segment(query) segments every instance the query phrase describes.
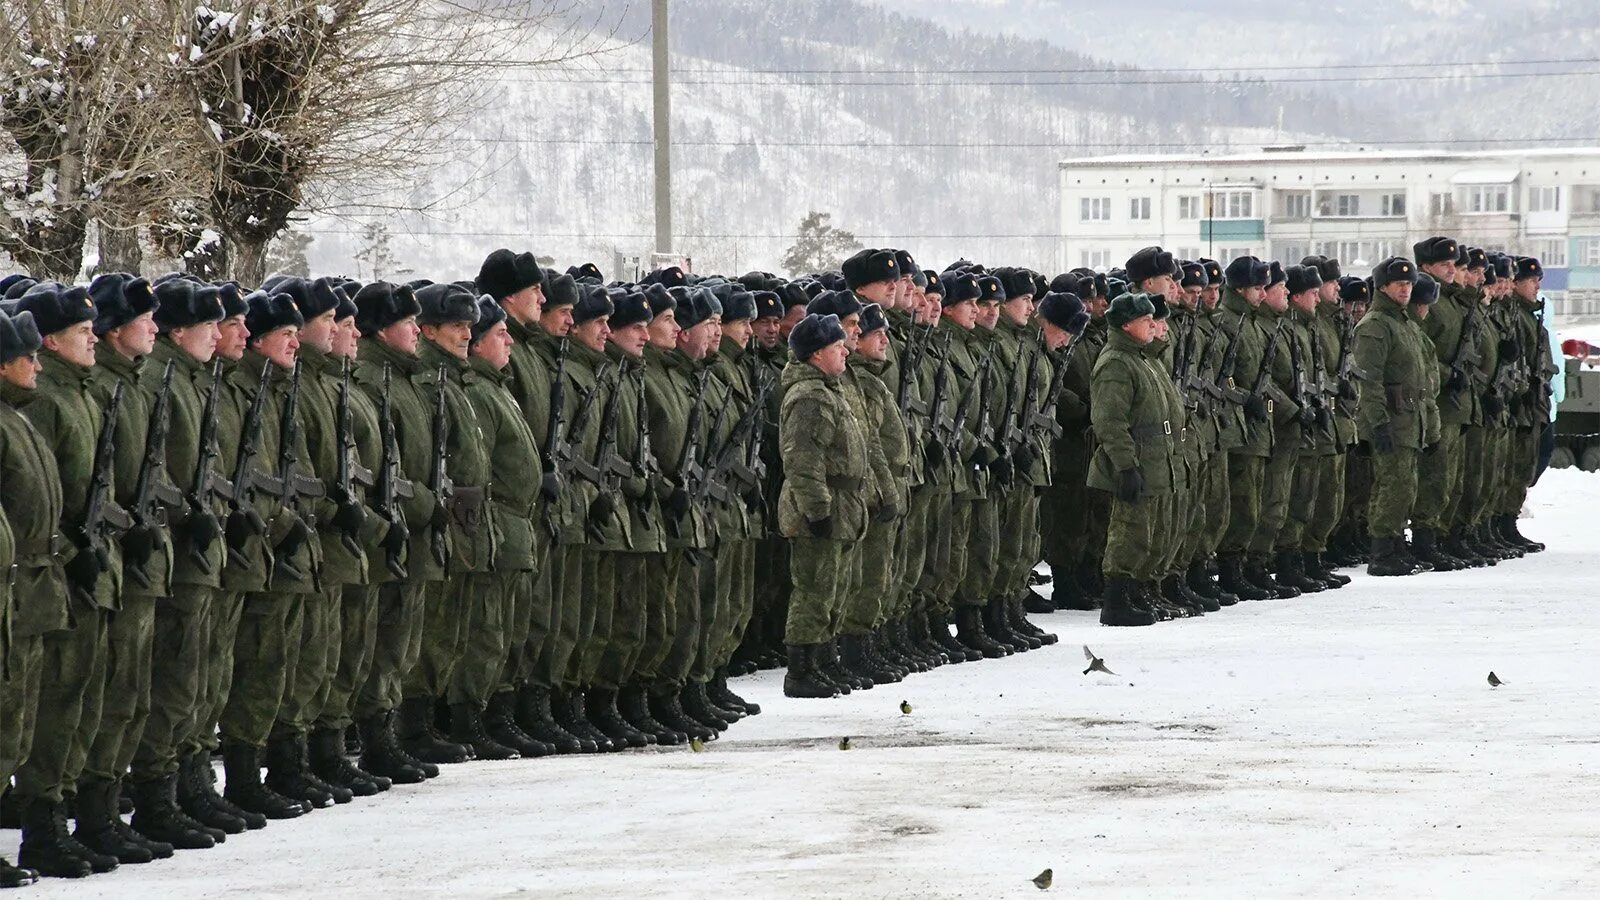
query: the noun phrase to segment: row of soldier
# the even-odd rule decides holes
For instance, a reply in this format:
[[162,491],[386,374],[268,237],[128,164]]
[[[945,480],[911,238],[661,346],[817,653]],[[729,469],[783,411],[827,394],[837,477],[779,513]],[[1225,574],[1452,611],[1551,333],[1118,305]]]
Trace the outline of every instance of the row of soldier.
[[[1544,548],[1520,534],[1516,519],[1536,472],[1538,441],[1550,418],[1553,363],[1540,290],[1543,270],[1536,259],[1493,254],[1440,236],[1417,243],[1414,260],[1386,259],[1366,279],[1341,275],[1338,261],[1312,256],[1288,267],[1255,259],[1178,261],[1157,246],[1140,250],[1113,277],[1127,281],[1105,315],[1110,337],[1095,352],[1089,397],[1093,450],[1087,483],[1111,496],[1103,560],[1103,624],[1136,625],[1213,610],[1246,599],[1288,598],[1347,585],[1335,568],[1365,560],[1372,575],[1388,576],[1489,565]],[[1055,567],[1057,591],[1072,583],[1078,557]],[[1370,540],[1366,554],[1354,545],[1363,529]]]

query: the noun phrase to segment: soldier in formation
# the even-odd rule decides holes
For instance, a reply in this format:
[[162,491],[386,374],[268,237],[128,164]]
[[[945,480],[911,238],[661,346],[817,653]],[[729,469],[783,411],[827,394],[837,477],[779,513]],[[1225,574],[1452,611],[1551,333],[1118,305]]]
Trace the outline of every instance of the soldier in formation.
[[1007,656],[1056,642],[1026,614],[1097,608],[1105,625],[1139,625],[1345,585],[1333,568],[1364,558],[1375,576],[1488,564],[1541,548],[1516,531],[1550,400],[1539,264],[1433,238],[1357,279],[1331,259],[1184,261],[1148,247],[1111,274],[958,263],[926,271],[904,249],[862,249],[833,271],[787,280],[763,272],[699,278],[675,266],[609,285],[591,263],[557,273],[526,252],[494,251],[471,281],[395,283],[273,276],[256,290],[185,276],[100,275],[85,287],[12,276],[0,284],[0,626],[0,815],[23,830],[17,865],[0,862],[0,886],[87,875],[212,846],[252,829],[438,776],[440,765],[708,741],[760,708],[731,689],[729,678],[783,665],[786,696],[832,698],[945,665]]

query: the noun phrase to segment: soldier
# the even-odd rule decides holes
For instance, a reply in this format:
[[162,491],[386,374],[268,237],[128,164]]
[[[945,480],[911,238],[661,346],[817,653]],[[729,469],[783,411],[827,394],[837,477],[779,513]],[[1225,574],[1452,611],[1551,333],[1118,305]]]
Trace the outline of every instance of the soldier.
[[1355,363],[1359,373],[1358,433],[1373,451],[1373,487],[1368,520],[1372,543],[1368,574],[1384,576],[1414,574],[1417,570],[1412,566],[1404,552],[1404,532],[1416,496],[1418,457],[1434,436],[1428,428],[1433,395],[1428,391],[1432,354],[1425,335],[1407,313],[1417,276],[1414,264],[1398,256],[1381,262],[1373,269],[1372,280],[1375,293],[1369,313],[1356,327]]
[[1273,433],[1267,402],[1254,391],[1271,335],[1271,311],[1261,312],[1271,267],[1252,256],[1232,259],[1224,273],[1226,285],[1221,302],[1225,327],[1230,328],[1230,341],[1235,342],[1233,363],[1221,373],[1243,413],[1227,423],[1221,441],[1229,448],[1228,473],[1230,504],[1227,529],[1218,547],[1219,583],[1222,589],[1244,600],[1264,600],[1277,594],[1277,587],[1258,560],[1250,559],[1247,573],[1247,556],[1261,517],[1263,487],[1267,462],[1271,452]]
[[1297,445],[1299,451],[1291,465],[1285,497],[1285,516],[1275,542],[1277,581],[1305,594],[1343,586],[1326,580],[1306,567],[1306,533],[1315,512],[1325,465],[1321,460],[1334,454],[1336,441],[1332,415],[1325,405],[1320,380],[1323,365],[1317,321],[1317,308],[1323,285],[1320,269],[1314,265],[1293,265],[1286,270],[1289,305],[1286,315],[1285,348],[1279,355],[1286,358],[1290,372],[1286,393],[1294,409],[1293,427],[1286,429],[1284,452]]
[[[447,764],[467,761],[476,743],[444,739],[436,725],[436,706],[444,699],[467,644],[467,630],[477,604],[486,601],[474,588],[493,567],[496,537],[487,505],[491,470],[475,411],[462,385],[475,378],[468,361],[472,327],[479,315],[476,294],[458,284],[430,284],[416,290],[421,336],[417,352],[422,368],[416,384],[429,404],[430,464],[422,488],[437,495],[433,516],[417,528],[427,534],[427,552],[440,577],[429,584],[424,603],[421,652],[415,666],[404,675],[397,733],[402,747],[420,760]],[[476,734],[479,711],[471,704],[451,710],[452,735]],[[517,753],[493,741],[483,740],[486,758],[515,759]]]
[[[745,675],[762,668],[775,668],[784,664],[783,633],[788,593],[788,542],[777,533],[776,508],[782,473],[777,424],[781,398],[776,390],[768,391],[767,409],[761,420],[760,458],[765,470],[761,494],[761,537],[755,541],[754,557],[755,608],[744,646],[748,648],[747,657],[729,671]],[[750,349],[754,366],[775,386],[789,357],[782,326],[787,295],[798,295],[802,313],[807,297],[797,284],[779,284],[778,291],[760,290],[753,292],[756,314],[751,326],[756,340]]]
[[1305,257],[1301,264],[1315,267],[1321,279],[1315,317],[1310,325],[1314,329],[1312,383],[1331,419],[1331,432],[1316,459],[1316,496],[1303,498],[1310,507],[1299,512],[1305,518],[1303,567],[1308,577],[1319,579],[1332,588],[1349,584],[1350,578],[1334,571],[1333,560],[1326,558],[1335,530],[1341,521],[1347,488],[1345,477],[1348,451],[1355,441],[1354,403],[1356,394],[1354,382],[1348,380],[1349,347],[1354,322],[1341,310],[1341,270],[1338,261],[1320,256]]
[[98,338],[91,330],[96,311],[85,289],[43,282],[29,289],[19,302],[18,311],[31,312],[44,341],[38,385],[22,410],[52,450],[61,478],[64,503],[60,532],[72,541],[75,551],[66,562],[67,604],[73,625],[45,633],[33,747],[16,772],[15,795],[23,810],[23,840],[18,863],[47,875],[78,872],[78,862],[88,862],[95,872],[111,871],[119,864],[116,857],[94,851],[72,839],[65,831],[63,794],[73,789],[83,770],[101,713],[108,653],[108,628],[121,594],[120,532],[131,523],[115,504],[114,457],[98,458],[105,418],[89,386]]
[[[900,379],[907,381],[911,408],[911,485],[905,530],[897,551],[904,561],[905,626],[903,638],[913,663],[929,669],[954,661],[938,638],[950,639],[945,616],[929,586],[936,583],[936,574],[948,567],[950,535],[932,518],[935,508],[948,508],[951,494],[947,477],[948,458],[935,444],[932,400],[937,370],[943,369],[935,339],[946,289],[936,273],[925,271],[920,301],[908,311],[905,333],[916,336],[916,354],[906,351],[899,358]],[[959,659],[966,662],[967,654],[963,648]],[[891,329],[896,319],[891,313]],[[911,346],[909,335],[904,344]]]
[[1539,315],[1545,301],[1540,292],[1544,270],[1540,261],[1532,257],[1517,257],[1514,264],[1512,296],[1514,302],[1507,314],[1511,324],[1509,339],[1502,341],[1501,356],[1510,357],[1519,377],[1508,404],[1513,431],[1501,486],[1501,496],[1495,516],[1496,531],[1503,541],[1525,552],[1541,552],[1546,547],[1523,536],[1518,529],[1517,520],[1536,472],[1539,440],[1542,430],[1550,420],[1551,395],[1550,380],[1558,371],[1552,361],[1548,334]]
[[433,458],[432,415],[434,395],[422,385],[426,368],[417,355],[420,306],[411,287],[380,282],[366,284],[354,295],[359,338],[353,380],[378,409],[380,428],[397,459],[392,476],[411,488],[390,513],[384,559],[395,557],[401,567],[369,567],[369,579],[377,584],[376,623],[371,663],[354,699],[354,718],[361,736],[361,769],[400,784],[413,784],[438,774],[437,766],[411,756],[398,742],[395,718],[403,696],[402,679],[416,664],[420,650],[427,582],[442,579],[442,569],[432,554],[429,526],[434,517],[437,498],[426,486]]
[[[193,735],[207,643],[201,638],[225,559],[214,497],[202,479],[203,497],[193,494],[201,457],[205,401],[213,392],[209,368],[219,336],[217,325],[224,313],[219,289],[174,278],[155,288],[153,325],[160,336],[154,340],[141,376],[144,392],[151,398],[168,389],[167,434],[159,447],[147,448],[161,454],[153,474],[162,474],[184,498],[170,513],[170,593],[154,605],[149,680],[149,715],[131,755],[129,782],[135,805],[134,828],[149,842],[184,848],[213,846],[216,838],[206,829],[215,828],[226,834],[245,831],[246,821],[228,814],[208,815],[206,823],[179,812],[178,795],[191,799],[205,791],[190,781],[201,776],[182,744]],[[215,426],[211,426],[206,471],[215,475]]]
[[1166,392],[1167,375],[1144,351],[1155,337],[1155,307],[1148,295],[1136,292],[1117,297],[1105,317],[1113,330],[1096,363],[1091,384],[1092,421],[1098,444],[1088,478],[1088,486],[1114,494],[1105,554],[1105,592],[1100,619],[1103,625],[1124,626],[1152,625],[1156,619],[1150,603],[1155,586],[1146,582],[1146,571],[1157,540],[1156,530],[1171,512],[1162,507],[1170,502],[1172,463],[1166,435],[1170,428]]
[[1470,355],[1474,339],[1466,329],[1469,313],[1477,301],[1458,281],[1466,266],[1457,262],[1468,255],[1468,248],[1447,237],[1434,237],[1417,243],[1413,249],[1418,269],[1431,280],[1440,299],[1430,306],[1413,302],[1409,310],[1428,338],[1434,361],[1431,370],[1439,390],[1436,400],[1440,420],[1439,441],[1426,449],[1427,458],[1419,474],[1416,507],[1413,512],[1412,543],[1414,555],[1437,571],[1451,571],[1467,565],[1440,545],[1441,536],[1448,531],[1448,509],[1452,498],[1461,491],[1464,430],[1477,413],[1475,393],[1469,390],[1471,375],[1459,357],[1464,343]]
[[[66,549],[60,529],[63,518],[63,492],[56,460],[46,439],[22,411],[34,401],[41,366],[37,355],[43,343],[31,312],[0,313],[0,488],[3,528],[0,533],[9,557],[0,622],[10,640],[0,677],[0,786],[6,785],[31,753],[41,694],[47,635],[69,629],[67,584],[61,563]],[[13,866],[0,857],[0,887],[17,887],[37,881],[40,873],[54,877],[85,877],[93,866],[66,832],[61,811],[37,801],[26,810],[33,842],[21,866]]]
[[[164,527],[165,507],[173,491],[162,473],[164,427],[151,416],[162,389],[144,390],[139,377],[143,361],[153,348],[157,330],[152,317],[156,301],[147,281],[115,273],[98,276],[90,286],[90,297],[95,303],[96,365],[89,377],[89,394],[96,405],[108,410],[114,392],[121,392],[115,420],[108,420],[117,450],[114,500],[134,518],[122,539],[122,583],[117,610],[109,617],[101,713],[96,729],[83,737],[86,760],[77,787],[77,841],[95,851],[126,863],[146,863],[173,842],[158,834],[155,846],[137,836],[128,838],[116,827],[121,778],[130,765],[150,712],[151,651],[158,600],[169,593],[171,550]],[[173,834],[181,847],[210,847],[215,842],[201,833],[199,844],[184,838],[195,833],[184,828]],[[166,804],[172,808],[172,784],[166,785]],[[158,443],[152,456],[146,445],[153,439]]]
[[1202,412],[1198,430],[1199,469],[1197,491],[1203,511],[1190,523],[1194,539],[1188,544],[1189,564],[1185,583],[1196,593],[1221,607],[1234,605],[1241,599],[1218,584],[1212,576],[1216,553],[1228,525],[1231,505],[1228,476],[1228,454],[1242,435],[1242,408],[1223,391],[1232,372],[1223,373],[1224,366],[1232,363],[1229,352],[1238,329],[1236,320],[1229,324],[1220,305],[1224,282],[1223,267],[1216,261],[1203,258],[1197,262],[1198,272],[1185,267],[1186,282],[1199,282],[1193,312],[1194,344],[1190,351],[1193,393]]
[[[257,467],[235,472],[245,476],[245,486],[235,482],[241,506],[230,513],[227,536],[231,554],[241,557],[225,574],[227,588],[245,593],[234,647],[232,685],[220,721],[226,770],[226,797],[236,805],[269,818],[292,818],[315,806],[332,804],[331,795],[307,789],[302,797],[289,797],[262,782],[258,759],[272,732],[292,667],[290,636],[298,641],[307,595],[317,590],[320,556],[313,514],[300,502],[311,490],[303,432],[291,403],[298,404],[299,328],[305,323],[289,295],[257,292],[248,297],[247,348],[239,365],[228,376],[235,402],[222,411],[218,429],[254,446]],[[250,481],[259,481],[263,470],[270,471],[282,496],[269,498],[267,490],[248,491]],[[252,512],[260,530],[248,527]]]
[[785,477],[779,504],[780,530],[791,542],[793,587],[786,630],[788,666],[783,684],[787,697],[833,697],[840,693],[828,671],[833,655],[828,643],[836,631],[842,593],[850,584],[848,544],[866,534],[868,514],[864,496],[870,477],[865,435],[841,380],[847,365],[846,333],[835,315],[808,315],[790,334],[791,359],[783,374],[783,407],[780,421]]
[[1473,386],[1480,412],[1478,421],[1466,429],[1466,457],[1463,467],[1463,487],[1451,541],[1451,551],[1454,555],[1457,548],[1492,565],[1503,559],[1512,558],[1512,552],[1494,541],[1487,532],[1490,503],[1495,499],[1493,492],[1504,457],[1502,438],[1505,432],[1506,414],[1505,404],[1496,385],[1496,377],[1500,369],[1499,347],[1502,331],[1499,311],[1512,286],[1510,257],[1499,253],[1487,254],[1478,306],[1477,350],[1480,356],[1473,373]]
[[[1360,565],[1367,559],[1367,530],[1366,520],[1372,482],[1370,446],[1356,440],[1345,459],[1345,488],[1344,511],[1338,530],[1337,545],[1339,549],[1338,560],[1342,565]],[[1354,326],[1366,315],[1371,299],[1370,282],[1365,278],[1347,275],[1339,279],[1339,301],[1343,327],[1340,345],[1341,355],[1348,361],[1348,368],[1339,371],[1339,387],[1342,411],[1351,418],[1353,436],[1357,415],[1358,383],[1354,364]]]

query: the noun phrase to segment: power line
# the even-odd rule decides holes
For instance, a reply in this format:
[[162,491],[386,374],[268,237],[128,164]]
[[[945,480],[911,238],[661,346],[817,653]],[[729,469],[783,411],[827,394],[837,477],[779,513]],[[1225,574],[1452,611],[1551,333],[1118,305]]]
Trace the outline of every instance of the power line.
[[[1039,141],[997,143],[927,142],[774,141],[761,137],[752,137],[744,140],[707,141],[703,140],[673,140],[673,147],[740,147],[897,149],[908,148],[1008,149],[1052,148],[1066,150],[1093,148],[1126,148],[1140,150],[1149,148],[1216,149],[1217,155],[1233,152],[1255,152],[1263,142],[1255,142],[1237,147],[1217,149],[1216,145],[1200,141],[1176,142],[1119,141],[1113,142]],[[1387,146],[1411,146],[1426,147],[1437,145],[1492,144],[1539,145],[1570,142],[1600,144],[1600,137],[1547,137],[1543,138],[1467,138],[1396,140],[1378,138],[1312,142],[1292,142],[1294,146],[1340,148],[1354,150],[1377,150]],[[653,141],[642,139],[550,138],[489,137],[476,138],[444,137],[436,140],[440,143],[472,144],[653,146]]]
[[[1077,80],[1052,80],[1037,78],[999,80],[937,80],[958,73],[930,72],[910,80],[769,80],[745,77],[734,79],[674,78],[674,85],[757,87],[787,86],[804,87],[953,87],[1162,86],[1247,87],[1292,84],[1344,83],[1367,81],[1440,81],[1478,79],[1509,79],[1600,76],[1600,70],[1579,71],[1548,72],[1444,73],[1405,75],[1318,76],[1301,78],[1257,78],[1247,77],[1223,79],[1183,78],[1128,78]],[[501,77],[502,82],[517,83],[592,85],[629,85],[648,86],[653,83],[647,78],[625,79],[569,77],[547,78]],[[1129,75],[1142,74],[1133,70]]]
[[[1399,69],[1432,69],[1466,67],[1590,64],[1600,63],[1600,56],[1550,59],[1489,61],[1469,60],[1446,62],[1317,64],[1289,64],[1240,67],[1199,66],[1193,67],[1139,67],[1117,66],[1083,67],[1049,67],[937,70],[941,72],[960,74],[1006,74],[1055,73],[1078,74],[1132,73],[1184,73],[1209,74],[1218,72],[1356,70]],[[767,74],[916,74],[935,70],[911,68],[777,68],[759,69],[725,65],[721,68],[694,66],[674,67],[673,74],[692,74],[712,72],[743,72]],[[549,68],[551,63],[536,61],[499,61],[493,62],[466,61],[435,63],[445,65],[474,67],[488,65],[497,68]],[[605,72],[650,73],[649,68],[605,67]]]
[[[1145,240],[1154,238],[1159,233],[1152,231],[1118,233],[1084,232],[1071,233],[927,234],[852,232],[859,238],[911,241],[918,240],[1045,240],[1095,242]],[[392,231],[391,236],[416,238],[461,237],[570,238],[648,240],[654,236],[650,233],[484,231],[449,231],[430,232]],[[1406,235],[1372,233],[1361,223],[1322,223],[1327,220],[1314,220],[1310,235],[1267,236],[1260,239],[1292,242],[1321,240],[1330,237],[1348,237],[1375,240],[1398,240]],[[754,234],[729,232],[677,234],[677,237],[690,239],[793,240],[796,234]],[[1501,236],[1514,229],[1488,224],[1461,223],[1445,230],[1453,236],[1493,235]],[[306,228],[295,230],[301,234],[361,236],[366,233],[364,229]],[[1431,227],[1426,224],[1413,226],[1409,221],[1404,226],[1406,231],[1426,231]],[[1195,240],[1199,240],[1198,223],[1206,220],[1193,220],[1196,226]],[[1242,239],[1236,243],[1253,243]]]

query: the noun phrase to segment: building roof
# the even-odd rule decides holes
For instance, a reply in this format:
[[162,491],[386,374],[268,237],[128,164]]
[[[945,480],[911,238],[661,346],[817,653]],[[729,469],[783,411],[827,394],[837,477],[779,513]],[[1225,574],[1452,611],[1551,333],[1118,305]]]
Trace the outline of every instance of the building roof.
[[1600,147],[1531,148],[1484,151],[1455,151],[1439,149],[1398,150],[1355,147],[1347,150],[1308,150],[1302,145],[1266,146],[1253,152],[1154,154],[1132,153],[1061,159],[1060,168],[1100,166],[1168,166],[1198,164],[1233,164],[1402,161],[1502,161],[1542,157],[1600,157]]

